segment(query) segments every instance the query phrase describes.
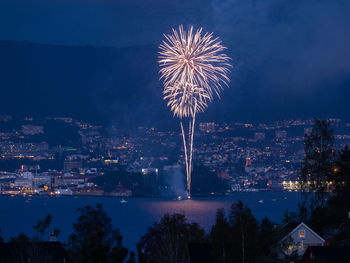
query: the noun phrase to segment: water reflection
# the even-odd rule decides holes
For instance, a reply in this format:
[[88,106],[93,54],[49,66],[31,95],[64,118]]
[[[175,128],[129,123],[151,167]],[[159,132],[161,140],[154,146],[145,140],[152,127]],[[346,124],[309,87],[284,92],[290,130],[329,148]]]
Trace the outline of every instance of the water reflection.
[[26,198],[20,197],[12,197],[0,196],[0,209],[1,213],[0,220],[1,235],[6,239],[12,236],[18,235],[20,231],[30,236],[34,235],[32,226],[40,219],[50,213],[53,218],[52,227],[57,228],[61,230],[60,240],[65,242],[72,231],[72,223],[76,221],[78,215],[76,211],[79,208],[88,205],[94,205],[101,203],[104,209],[111,218],[114,226],[119,228],[124,238],[124,242],[130,249],[134,249],[136,244],[139,239],[154,222],[159,220],[165,213],[180,213],[185,214],[186,218],[191,222],[197,222],[208,231],[215,221],[215,216],[217,209],[224,208],[227,214],[232,203],[241,200],[251,209],[254,216],[259,220],[266,216],[271,220],[275,222],[279,222],[286,208],[290,211],[296,210],[300,195],[299,193],[269,192],[258,192],[254,193],[237,193],[232,196],[200,198],[196,197],[189,200],[181,200],[165,198],[128,198],[126,203],[120,203],[121,198],[101,197],[80,197],[76,198],[68,197],[52,198],[42,197],[32,197],[29,203]]

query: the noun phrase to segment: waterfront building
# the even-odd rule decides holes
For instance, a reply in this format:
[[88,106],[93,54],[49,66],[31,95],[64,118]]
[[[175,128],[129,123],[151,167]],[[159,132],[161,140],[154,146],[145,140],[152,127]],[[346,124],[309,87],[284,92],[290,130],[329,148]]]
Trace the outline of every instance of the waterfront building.
[[64,162],[64,170],[67,171],[72,171],[74,169],[81,169],[82,167],[82,160],[81,158],[77,158],[69,156]]

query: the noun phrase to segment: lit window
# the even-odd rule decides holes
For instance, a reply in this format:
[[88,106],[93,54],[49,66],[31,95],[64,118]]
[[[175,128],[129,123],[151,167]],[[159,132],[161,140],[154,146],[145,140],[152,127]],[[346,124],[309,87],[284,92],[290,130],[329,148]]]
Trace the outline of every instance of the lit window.
[[305,230],[300,230],[299,233],[299,238],[304,239],[305,237]]

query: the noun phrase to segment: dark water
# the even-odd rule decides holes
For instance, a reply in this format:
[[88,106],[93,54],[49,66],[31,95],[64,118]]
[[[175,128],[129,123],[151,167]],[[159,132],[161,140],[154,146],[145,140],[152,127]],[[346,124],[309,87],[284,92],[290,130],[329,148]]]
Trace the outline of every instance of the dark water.
[[[135,246],[140,237],[145,233],[147,229],[155,221],[159,220],[164,213],[184,213],[190,222],[197,222],[208,231],[214,222],[217,208],[223,208],[228,211],[232,203],[241,200],[251,209],[255,217],[260,220],[266,216],[271,220],[279,223],[286,209],[294,212],[297,208],[297,204],[300,199],[300,193],[290,192],[249,192],[247,193],[236,193],[230,196],[219,197],[197,198],[179,201],[165,198],[127,198],[128,203],[120,203],[121,198],[113,197],[33,197],[28,202],[28,198],[18,197],[0,196],[0,222],[1,234],[6,240],[11,236],[16,236],[20,231],[30,236],[35,235],[32,226],[50,212],[53,218],[51,229],[56,228],[62,230],[58,240],[65,241],[72,231],[72,223],[75,222],[78,216],[76,209],[88,205],[94,205],[100,202],[107,213],[112,219],[113,226],[119,228],[123,236],[123,242],[130,249],[135,250]],[[263,199],[263,203],[258,201]]]

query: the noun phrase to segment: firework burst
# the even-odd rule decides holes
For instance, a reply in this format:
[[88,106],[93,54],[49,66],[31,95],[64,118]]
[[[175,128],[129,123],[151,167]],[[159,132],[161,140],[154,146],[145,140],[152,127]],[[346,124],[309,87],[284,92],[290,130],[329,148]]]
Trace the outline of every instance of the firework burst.
[[192,117],[198,112],[202,112],[208,107],[208,102],[212,101],[214,93],[219,97],[220,92],[229,82],[228,74],[230,65],[228,62],[230,58],[221,52],[227,49],[221,45],[221,41],[217,38],[213,38],[213,33],[208,33],[202,34],[202,29],[197,30],[195,34],[192,26],[186,33],[181,25],[178,32],[173,28],[173,35],[165,35],[165,40],[160,46],[159,58],[160,72],[164,87],[163,93],[164,99],[168,101],[168,105],[176,116],[182,119],[184,117]]
[[208,105],[213,99],[215,93],[220,99],[220,93],[224,86],[228,86],[229,79],[228,76],[230,66],[229,62],[230,58],[222,52],[226,49],[218,38],[214,38],[212,33],[208,33],[202,34],[202,29],[198,29],[195,33],[192,26],[186,33],[181,24],[178,31],[173,29],[173,35],[164,35],[165,39],[160,46],[159,58],[160,72],[161,78],[164,86],[163,95],[174,115],[181,119],[190,117],[189,129],[188,146],[187,147],[185,133],[182,122],[180,122],[184,146],[187,178],[187,188],[190,195],[191,188],[191,181],[193,140],[194,128],[196,113],[205,111]]

